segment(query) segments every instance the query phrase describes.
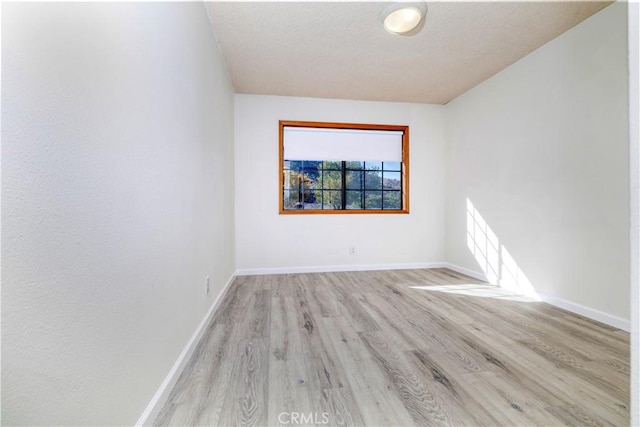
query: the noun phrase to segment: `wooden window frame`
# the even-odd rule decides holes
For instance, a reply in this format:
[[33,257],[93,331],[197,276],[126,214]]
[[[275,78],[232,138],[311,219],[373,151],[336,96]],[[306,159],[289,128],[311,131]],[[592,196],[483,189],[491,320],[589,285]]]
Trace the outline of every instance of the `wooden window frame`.
[[[389,125],[323,122],[295,121],[279,120],[279,154],[278,158],[279,192],[279,214],[284,215],[313,215],[336,214],[340,215],[347,214],[409,214],[409,126],[403,125]],[[319,209],[301,209],[297,210],[293,209],[284,210],[284,131],[285,127],[296,127],[317,128],[340,129],[374,130],[391,131],[402,131],[402,171],[401,175],[402,187],[401,197],[402,203],[402,209],[327,209],[323,210]]]

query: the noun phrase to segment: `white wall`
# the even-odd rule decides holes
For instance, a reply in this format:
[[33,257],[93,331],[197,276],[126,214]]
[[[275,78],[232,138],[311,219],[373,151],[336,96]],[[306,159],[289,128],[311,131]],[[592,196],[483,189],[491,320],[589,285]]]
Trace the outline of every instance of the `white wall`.
[[610,6],[458,98],[447,106],[447,137],[450,144],[447,189],[447,260],[470,269],[481,269],[467,247],[466,218],[466,199],[470,200],[538,292],[611,315],[629,321],[629,197],[626,4],[622,3]]
[[[412,104],[244,95],[236,95],[235,104],[236,242],[236,263],[241,272],[249,270],[284,269],[288,271],[300,267],[357,266],[392,265],[443,261],[444,254],[444,148],[443,107]],[[278,120],[295,120],[410,125],[410,215],[279,215],[278,210]],[[347,249],[351,246],[356,247],[356,254],[350,256]]]
[[[54,3],[4,3],[2,27],[2,281],[2,423],[38,425],[131,425],[138,419],[208,309],[234,271],[233,120],[233,92],[202,4]],[[205,276],[211,276],[211,293],[205,296]]]

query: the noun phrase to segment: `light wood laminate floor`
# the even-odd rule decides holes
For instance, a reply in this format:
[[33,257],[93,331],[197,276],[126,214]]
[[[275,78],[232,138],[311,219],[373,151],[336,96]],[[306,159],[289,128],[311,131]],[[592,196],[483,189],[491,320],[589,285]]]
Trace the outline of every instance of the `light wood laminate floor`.
[[521,301],[506,292],[446,269],[304,274],[238,277],[230,287],[204,336],[154,423],[158,425],[364,425],[368,426],[449,425],[478,426],[629,425],[629,334],[540,302]]

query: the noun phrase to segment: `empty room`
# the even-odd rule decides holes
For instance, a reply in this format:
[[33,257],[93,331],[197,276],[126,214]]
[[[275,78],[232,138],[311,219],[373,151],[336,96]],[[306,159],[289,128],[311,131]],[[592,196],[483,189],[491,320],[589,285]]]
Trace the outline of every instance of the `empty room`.
[[5,425],[291,426],[612,426],[639,426],[638,357],[640,250],[640,159],[638,94],[639,8],[636,2],[587,1],[471,2],[192,2],[2,2],[1,7],[2,190],[1,203],[1,424]]

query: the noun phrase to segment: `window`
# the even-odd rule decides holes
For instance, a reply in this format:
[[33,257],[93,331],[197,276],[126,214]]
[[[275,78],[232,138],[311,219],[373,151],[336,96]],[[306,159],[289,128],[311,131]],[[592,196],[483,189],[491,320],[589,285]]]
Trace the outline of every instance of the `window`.
[[373,213],[408,213],[408,126],[280,121],[280,148],[279,152],[280,186],[280,214]]

